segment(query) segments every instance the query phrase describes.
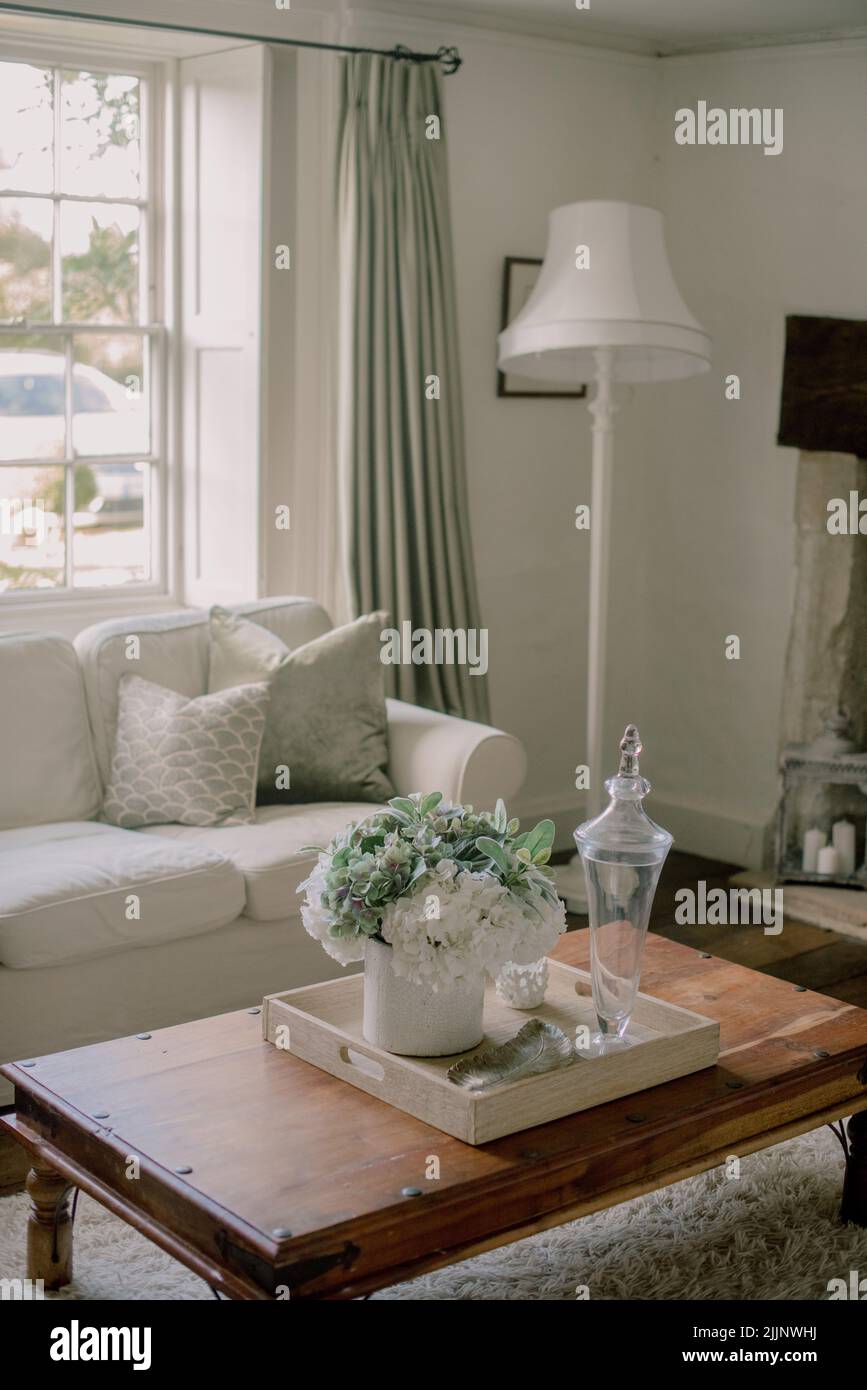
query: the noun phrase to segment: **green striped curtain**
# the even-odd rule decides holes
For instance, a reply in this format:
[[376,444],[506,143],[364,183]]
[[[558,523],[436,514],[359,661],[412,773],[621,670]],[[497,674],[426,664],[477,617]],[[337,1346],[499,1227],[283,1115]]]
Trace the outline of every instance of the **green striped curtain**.
[[[363,54],[342,59],[339,135],[338,198],[340,263],[339,450],[345,490],[349,576],[356,613],[387,609],[395,629],[408,620],[415,629],[480,629],[469,523],[454,279],[440,75],[436,67]],[[469,674],[469,665],[387,665],[392,695],[432,708],[480,720],[488,720],[487,677]]]

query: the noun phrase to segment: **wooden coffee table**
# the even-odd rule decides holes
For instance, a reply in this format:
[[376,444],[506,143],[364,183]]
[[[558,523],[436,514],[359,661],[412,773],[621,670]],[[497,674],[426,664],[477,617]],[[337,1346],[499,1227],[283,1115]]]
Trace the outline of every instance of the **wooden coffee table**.
[[[717,1067],[474,1149],[261,1041],[259,1008],[4,1066],[2,1071],[16,1086],[16,1112],[1,1121],[32,1154],[27,1274],[56,1289],[71,1278],[72,1240],[68,1195],[78,1186],[224,1293],[238,1299],[354,1297],[617,1203],[850,1115],[842,1216],[867,1225],[867,1012],[652,935],[648,940],[642,988],[721,1022],[723,1050]],[[588,932],[565,936],[553,954],[572,965],[587,966]]]

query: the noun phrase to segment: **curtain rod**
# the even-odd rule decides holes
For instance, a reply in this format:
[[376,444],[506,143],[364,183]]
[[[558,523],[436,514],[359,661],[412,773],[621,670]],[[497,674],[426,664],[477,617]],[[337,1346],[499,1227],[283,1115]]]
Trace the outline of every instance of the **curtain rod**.
[[104,24],[113,24],[255,42],[350,54],[370,54],[413,63],[439,63],[445,76],[456,72],[463,62],[456,46],[442,46],[433,53],[416,52],[400,44],[389,50],[246,33],[150,20],[105,16],[27,4],[0,3],[0,13],[9,12],[38,15],[60,19],[79,20]]

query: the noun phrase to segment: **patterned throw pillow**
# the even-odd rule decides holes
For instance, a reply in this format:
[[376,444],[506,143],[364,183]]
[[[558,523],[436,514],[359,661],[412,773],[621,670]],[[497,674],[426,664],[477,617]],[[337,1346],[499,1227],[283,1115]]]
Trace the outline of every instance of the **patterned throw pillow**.
[[194,826],[245,824],[253,820],[258,760],[270,695],[267,682],[243,685],[193,699],[131,674],[120,679],[117,731],[112,767],[103,807],[104,820],[129,830],[147,825],[175,823]]

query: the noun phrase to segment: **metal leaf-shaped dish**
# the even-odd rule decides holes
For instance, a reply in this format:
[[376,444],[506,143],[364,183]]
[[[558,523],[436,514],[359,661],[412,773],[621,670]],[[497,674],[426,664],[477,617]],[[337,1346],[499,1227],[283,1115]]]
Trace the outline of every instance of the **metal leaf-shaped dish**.
[[479,1091],[571,1065],[576,1059],[575,1049],[567,1036],[557,1027],[535,1017],[524,1024],[515,1036],[507,1042],[480,1054],[464,1058],[450,1067],[447,1074],[449,1081],[473,1091]]

